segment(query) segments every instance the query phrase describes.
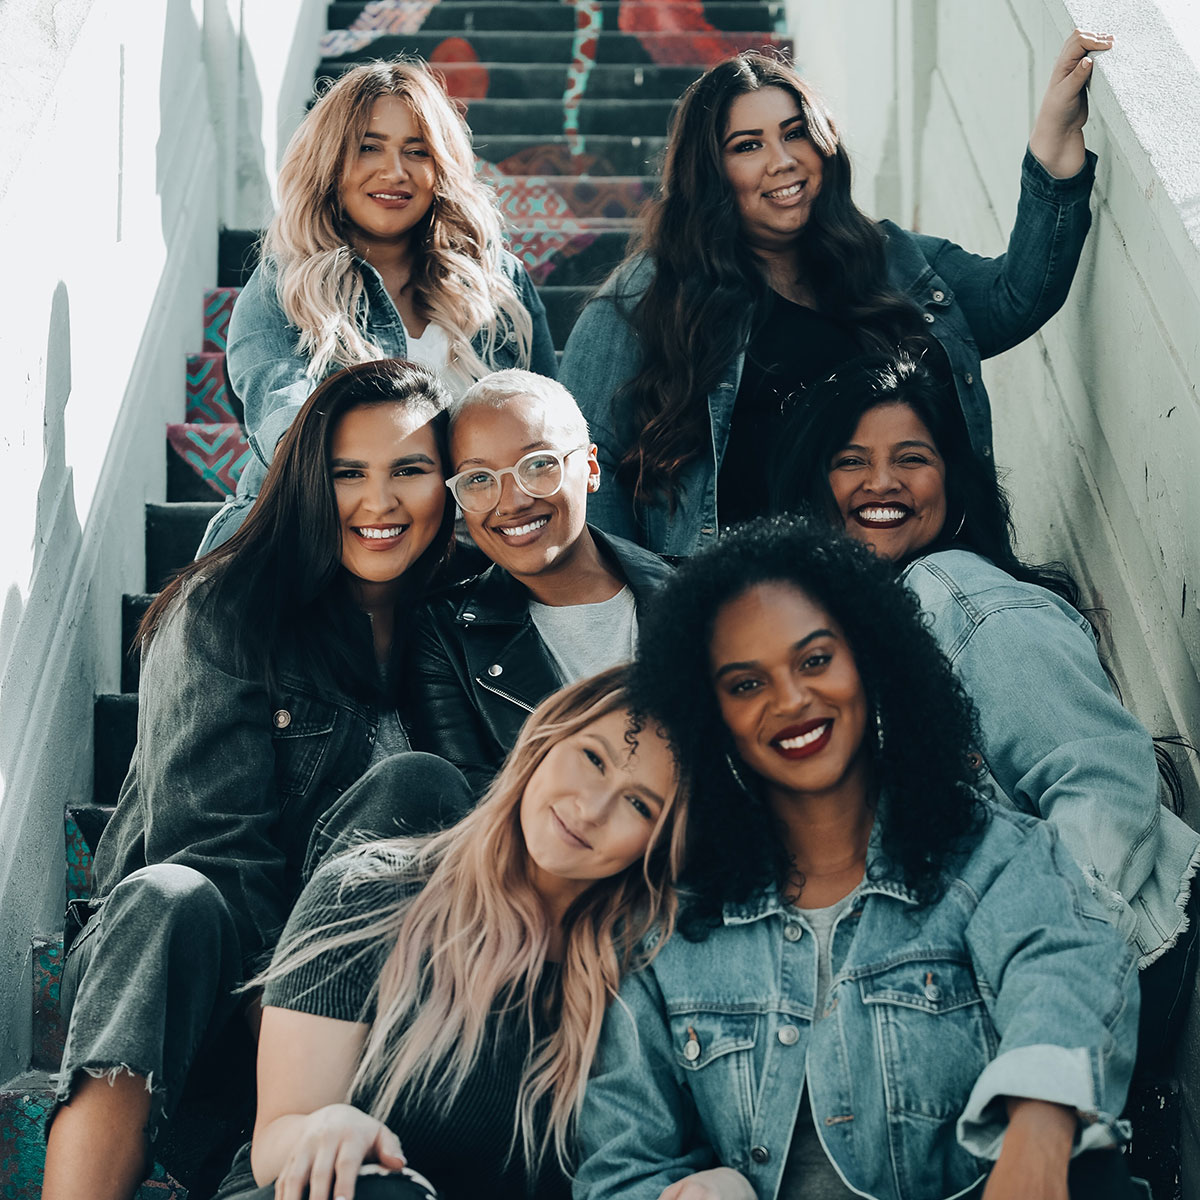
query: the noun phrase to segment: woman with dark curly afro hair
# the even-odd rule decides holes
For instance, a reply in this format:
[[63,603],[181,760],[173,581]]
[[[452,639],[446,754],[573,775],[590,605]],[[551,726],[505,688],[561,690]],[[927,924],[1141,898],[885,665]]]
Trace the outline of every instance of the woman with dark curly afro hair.
[[1118,1122],[1134,1058],[1138,999],[1134,958],[1093,899],[1078,869],[1046,823],[995,807],[981,791],[974,711],[892,569],[856,542],[789,519],[761,520],[742,526],[683,566],[656,597],[642,624],[635,677],[693,777],[681,928],[643,972],[629,978],[608,1014],[580,1125],[584,1156],[577,1179],[578,1200],[813,1200],[862,1194],[886,1200],[965,1196],[1004,1200],[1128,1197],[1136,1194],[1116,1148],[1125,1139]]

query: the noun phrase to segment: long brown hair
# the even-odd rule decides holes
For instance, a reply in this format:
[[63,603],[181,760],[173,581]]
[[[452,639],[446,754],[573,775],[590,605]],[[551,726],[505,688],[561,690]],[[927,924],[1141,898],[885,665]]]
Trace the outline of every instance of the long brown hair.
[[[228,637],[234,659],[245,674],[272,682],[284,646],[302,646],[306,668],[317,681],[366,697],[376,698],[381,684],[365,623],[353,602],[342,563],[341,529],[331,467],[331,445],[335,429],[345,413],[362,406],[398,404],[429,414],[443,466],[448,460],[446,437],[448,392],[430,369],[401,359],[386,359],[353,366],[331,377],[312,393],[279,443],[259,495],[240,528],[229,540],[180,571],[150,606],[139,627],[138,645],[148,647],[163,620],[185,600],[211,605]],[[403,577],[404,591],[397,608],[414,605],[433,571],[451,548],[454,507],[448,502],[437,535]],[[393,641],[392,662],[398,663],[403,640],[399,635]]]
[[[799,242],[805,278],[823,312],[855,328],[865,349],[882,349],[922,329],[916,307],[887,283],[883,233],[852,203],[851,166],[830,111],[788,62],[748,50],[713,67],[686,90],[673,114],[659,195],[647,206],[643,226],[617,276],[615,303],[629,315],[643,352],[639,369],[625,387],[637,437],[620,462],[617,473],[630,484],[637,502],[650,504],[664,497],[674,506],[680,469],[706,451],[709,439],[708,392],[749,341],[755,311],[761,311],[770,291],[764,274],[743,240],[734,192],[726,176],[721,145],[730,106],[737,97],[773,86],[793,96],[802,114],[804,132],[823,159],[823,183]],[[621,292],[633,258],[644,254],[654,267],[653,280],[636,304]]]
[[[551,748],[609,713],[636,707],[628,690],[628,667],[613,668],[554,693],[530,715],[503,767],[479,806],[452,829],[421,841],[394,839],[353,849],[343,888],[381,880],[425,884],[413,899],[397,888],[398,901],[365,925],[338,920],[304,932],[281,947],[263,980],[279,978],[337,948],[394,944],[373,993],[375,1014],[348,1097],[370,1097],[371,1112],[384,1122],[405,1094],[448,1109],[481,1055],[489,1052],[483,1034],[497,1000],[522,1015],[531,1030],[550,943],[550,919],[532,884],[520,820],[520,804],[527,784]],[[564,916],[565,953],[558,982],[561,1012],[552,1036],[534,1047],[525,1067],[513,1129],[527,1163],[534,1171],[551,1146],[564,1167],[569,1165],[572,1136],[607,1005],[616,997],[622,975],[647,963],[674,927],[676,907],[674,884],[683,863],[687,789],[681,782],[658,816],[642,858],[615,876],[594,882]],[[660,735],[631,716],[626,740]],[[538,1111],[548,1105],[549,1121],[539,1130]]]

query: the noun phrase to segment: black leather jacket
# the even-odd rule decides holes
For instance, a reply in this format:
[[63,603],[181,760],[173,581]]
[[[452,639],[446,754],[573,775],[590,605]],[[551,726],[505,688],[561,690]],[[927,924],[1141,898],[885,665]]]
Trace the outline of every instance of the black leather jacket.
[[[408,660],[408,694],[413,748],[436,753],[461,769],[478,795],[486,788],[514,742],[521,725],[539,702],[562,685],[557,670],[529,614],[527,589],[496,564],[480,575],[452,586],[430,600],[420,616]],[[672,570],[654,554],[630,542],[588,526],[601,551],[628,583],[639,607]]]

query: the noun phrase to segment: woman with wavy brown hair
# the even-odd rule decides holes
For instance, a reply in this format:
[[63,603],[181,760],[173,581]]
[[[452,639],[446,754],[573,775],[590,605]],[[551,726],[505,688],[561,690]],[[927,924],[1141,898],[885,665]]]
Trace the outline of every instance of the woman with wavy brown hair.
[[239,481],[237,496],[223,506],[211,523],[201,549],[211,549],[231,535],[257,494],[276,444],[309,394],[328,374],[354,363],[399,356],[432,368],[455,395],[492,370],[518,366],[554,377],[557,363],[542,303],[521,264],[503,249],[501,219],[492,193],[475,175],[470,132],[436,76],[420,61],[367,62],[348,71],[319,98],[290,141],[279,174],[279,208],[262,241],[263,259],[238,297],[230,323],[227,359],[232,388],[243,401],[252,454]]
[[[576,1121],[605,1011],[626,971],[653,959],[653,945],[674,927],[674,880],[681,866],[686,798],[669,744],[655,724],[638,718],[625,667],[616,667],[557,692],[534,710],[483,802],[454,828],[424,840],[397,840],[362,846],[322,867],[297,905],[265,980],[256,1131],[219,1195],[224,1200],[327,1200],[331,1197],[422,1195],[401,1172],[410,1165],[448,1200],[486,1195],[501,1200],[569,1198]],[[396,1173],[387,1182],[358,1176],[364,1164]]]
[[690,555],[721,527],[768,511],[762,456],[780,435],[783,410],[798,387],[825,377],[847,358],[920,339],[946,358],[976,449],[991,455],[989,402],[980,378],[980,360],[1007,349],[1034,333],[1064,302],[1090,221],[1088,202],[1096,162],[1083,145],[1090,52],[1108,49],[1112,39],[1074,31],[1058,58],[1022,164],[1021,199],[1006,255],[982,259],[947,241],[868,219],[851,200],[851,166],[832,115],[812,89],[788,63],[749,50],[715,66],[686,91],[674,114],[660,187],[632,253],[585,308],[564,350],[561,379],[581,403],[611,484],[591,499],[590,518],[599,528],[668,555]]

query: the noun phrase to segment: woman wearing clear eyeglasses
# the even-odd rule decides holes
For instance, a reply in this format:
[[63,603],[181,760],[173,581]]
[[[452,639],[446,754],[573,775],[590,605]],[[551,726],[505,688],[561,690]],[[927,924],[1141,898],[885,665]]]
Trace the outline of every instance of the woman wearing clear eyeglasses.
[[556,689],[631,658],[636,642],[638,607],[666,577],[670,568],[653,553],[586,524],[587,498],[601,486],[600,471],[586,423],[572,395],[554,381],[527,371],[507,370],[487,376],[467,390],[451,409],[450,452],[453,475],[446,483],[462,511],[469,534],[494,565],[477,576],[434,595],[426,607],[411,645],[408,680],[413,747],[433,751],[461,769],[478,794],[490,782],[530,711]]

